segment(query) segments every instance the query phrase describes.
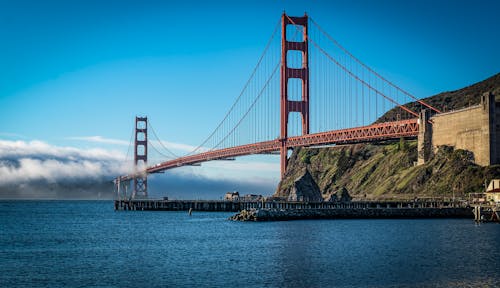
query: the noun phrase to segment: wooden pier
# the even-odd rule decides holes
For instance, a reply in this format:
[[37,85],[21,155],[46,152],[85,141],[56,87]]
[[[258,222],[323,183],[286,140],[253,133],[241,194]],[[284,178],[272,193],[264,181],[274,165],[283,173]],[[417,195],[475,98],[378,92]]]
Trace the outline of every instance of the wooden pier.
[[115,210],[136,211],[199,211],[222,212],[236,212],[242,210],[242,209],[257,208],[256,204],[244,203],[249,205],[244,205],[240,202],[223,201],[213,200],[114,200],[114,206]]
[[472,210],[473,210],[474,220],[476,222],[495,222],[500,223],[500,208],[498,205],[490,204],[474,204]]
[[[463,203],[448,201],[363,201],[341,202],[308,202],[270,201],[235,201],[213,200],[164,200],[144,199],[140,200],[137,199],[133,200],[114,200],[114,206],[115,210],[148,211],[190,211],[237,212],[242,210],[257,209],[354,209],[379,209],[402,208],[466,208]],[[472,214],[472,208],[470,210]]]

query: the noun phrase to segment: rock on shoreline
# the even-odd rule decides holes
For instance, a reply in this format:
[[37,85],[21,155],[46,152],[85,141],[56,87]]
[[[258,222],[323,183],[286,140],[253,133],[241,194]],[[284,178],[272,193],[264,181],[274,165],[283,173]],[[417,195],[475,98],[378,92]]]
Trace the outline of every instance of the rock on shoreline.
[[282,221],[291,220],[314,219],[405,219],[434,218],[468,218],[472,219],[473,216],[471,208],[346,208],[324,209],[257,209],[243,210],[229,218],[229,220],[238,221]]

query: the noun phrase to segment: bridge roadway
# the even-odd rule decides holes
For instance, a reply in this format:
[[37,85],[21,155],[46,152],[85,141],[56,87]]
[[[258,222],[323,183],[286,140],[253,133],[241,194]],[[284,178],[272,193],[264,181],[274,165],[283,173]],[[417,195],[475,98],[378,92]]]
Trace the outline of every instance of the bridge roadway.
[[182,157],[164,162],[148,167],[143,171],[138,174],[131,174],[119,177],[120,181],[127,181],[133,179],[135,175],[157,173],[182,166],[197,164],[208,161],[225,159],[238,156],[269,153],[279,151],[283,145],[288,148],[325,145],[332,144],[350,144],[364,142],[371,142],[395,139],[402,137],[418,137],[418,118],[412,119],[381,123],[365,126],[304,135],[291,137],[284,140],[279,139],[215,150]]

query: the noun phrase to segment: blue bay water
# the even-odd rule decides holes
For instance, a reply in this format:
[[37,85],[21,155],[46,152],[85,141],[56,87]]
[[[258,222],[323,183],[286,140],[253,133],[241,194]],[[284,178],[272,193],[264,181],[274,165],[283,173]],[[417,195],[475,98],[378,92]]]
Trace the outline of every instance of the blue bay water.
[[283,222],[243,223],[225,220],[233,213],[214,213],[196,212],[190,217],[187,212],[161,212],[113,211],[113,203],[109,201],[1,201],[0,206],[0,287],[272,287],[500,287],[500,224],[476,225],[469,219],[411,220],[312,220]]

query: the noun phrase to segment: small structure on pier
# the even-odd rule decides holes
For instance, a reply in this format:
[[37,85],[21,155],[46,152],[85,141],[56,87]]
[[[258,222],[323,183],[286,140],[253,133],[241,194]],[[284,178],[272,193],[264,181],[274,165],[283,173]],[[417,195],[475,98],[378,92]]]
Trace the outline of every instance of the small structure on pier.
[[240,196],[238,191],[234,191],[232,192],[227,192],[224,197],[224,200],[229,201],[239,201],[240,197]]
[[495,180],[491,180],[490,183],[487,188],[485,194],[487,203],[488,202],[499,203],[500,205],[500,179],[493,179]]
[[475,202],[473,211],[474,215],[474,220],[477,222],[500,222],[500,179],[494,179],[490,181],[490,183],[484,193],[474,193],[481,195],[480,201]]
[[486,204],[486,194],[484,193],[470,193],[468,194],[469,198],[469,203],[474,204]]

